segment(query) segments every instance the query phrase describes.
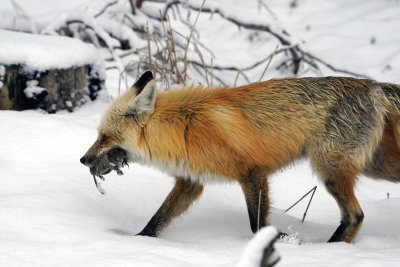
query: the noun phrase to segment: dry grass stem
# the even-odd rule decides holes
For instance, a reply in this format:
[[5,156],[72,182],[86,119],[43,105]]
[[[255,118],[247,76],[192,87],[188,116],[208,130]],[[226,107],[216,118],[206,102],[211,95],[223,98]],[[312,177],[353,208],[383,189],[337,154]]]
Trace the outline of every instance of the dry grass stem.
[[147,46],[148,50],[148,54],[149,68],[152,66],[152,55],[151,51],[150,38],[149,30],[148,21],[147,23],[146,32]]
[[[153,70],[154,79],[156,80],[158,65],[158,56],[155,57],[154,72]],[[157,51],[156,55],[160,54],[159,53],[159,49],[157,47]]]
[[270,63],[271,63],[274,56],[277,51],[279,46],[277,46],[274,51],[271,55],[265,68],[259,80],[260,82],[263,78],[263,77],[265,74],[267,70],[270,65]]
[[207,86],[210,86],[208,78],[208,73],[206,69],[204,58],[199,48],[195,42],[193,42],[193,44],[195,48],[195,50],[197,53],[203,66],[204,71],[205,73],[205,77],[207,84]]
[[213,58],[211,58],[211,73],[210,86],[212,89],[213,85],[214,73],[213,70],[214,72],[213,63]]
[[199,17],[204,6],[206,0],[203,0],[203,1],[202,5],[201,5],[196,18],[192,26],[189,36],[188,36],[186,45],[184,55],[184,70],[183,68],[184,77],[186,80],[187,66],[188,61],[187,56],[188,48],[191,41],[191,38],[196,25]]
[[259,192],[258,206],[257,221],[257,232],[259,231],[260,225],[260,217],[261,201],[261,189]]
[[173,35],[173,31],[169,17],[168,15],[167,18],[167,19],[169,26],[171,36],[171,40],[172,54],[173,52],[175,70],[177,81],[175,81],[179,84],[181,81],[185,86],[186,84],[185,80],[182,76],[181,72],[178,67],[178,58],[176,54],[175,43],[174,37]]
[[233,86],[233,87],[237,87],[236,86],[240,72],[239,70],[236,75],[235,80]]
[[[171,46],[170,41],[168,38],[168,37],[164,21],[161,10],[160,11],[160,16],[163,32],[164,38],[166,45],[167,50],[166,52],[167,56],[170,66],[171,69],[170,69],[173,74],[174,71],[174,66],[172,58],[172,50]],[[169,81],[168,82],[169,84]]]

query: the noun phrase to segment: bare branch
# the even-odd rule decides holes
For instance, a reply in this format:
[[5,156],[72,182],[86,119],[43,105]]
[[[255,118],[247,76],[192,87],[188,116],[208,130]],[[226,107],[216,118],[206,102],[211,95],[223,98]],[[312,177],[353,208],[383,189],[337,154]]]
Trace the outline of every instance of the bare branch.
[[104,6],[102,10],[101,10],[96,14],[93,16],[96,18],[100,16],[110,7],[118,3],[119,1],[120,0],[116,0],[112,2],[110,2]]
[[305,52],[304,54],[308,56],[310,58],[318,62],[332,70],[336,72],[347,74],[352,76],[357,77],[369,79],[371,78],[367,76],[366,75],[353,72],[347,70],[339,69],[330,64],[315,56],[309,53]]
[[129,0],[130,8],[131,6],[131,11],[133,15],[136,15],[136,11],[135,6],[133,2],[133,0]]

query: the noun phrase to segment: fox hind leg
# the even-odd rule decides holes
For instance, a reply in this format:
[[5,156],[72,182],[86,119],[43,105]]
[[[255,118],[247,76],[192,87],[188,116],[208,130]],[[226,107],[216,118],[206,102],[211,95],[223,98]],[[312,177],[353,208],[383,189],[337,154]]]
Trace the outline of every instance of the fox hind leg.
[[269,208],[268,187],[268,183],[266,173],[261,169],[253,168],[248,170],[247,174],[240,179],[240,184],[244,193],[247,206],[251,229],[253,233],[257,232],[259,228],[267,225],[267,219]]
[[340,225],[328,241],[329,242],[337,242],[342,241],[351,242],[358,232],[361,226],[364,216],[363,212],[354,193],[354,187],[358,172],[348,168],[334,168],[331,166],[320,167],[318,169],[319,174],[324,182],[326,188],[336,201],[340,209],[341,215]]
[[190,206],[201,194],[203,190],[203,185],[199,183],[193,182],[188,179],[176,178],[176,182],[173,188],[160,207],[142,231],[137,235],[150,236],[155,237],[171,222],[173,218],[177,217],[187,210]]

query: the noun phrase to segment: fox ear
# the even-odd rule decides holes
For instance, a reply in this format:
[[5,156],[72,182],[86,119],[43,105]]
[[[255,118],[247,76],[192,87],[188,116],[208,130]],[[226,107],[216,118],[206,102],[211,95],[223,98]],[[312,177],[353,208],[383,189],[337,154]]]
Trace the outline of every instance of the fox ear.
[[134,95],[130,101],[129,106],[129,112],[128,116],[149,115],[154,112],[154,108],[156,96],[156,85],[151,72],[147,72],[143,74],[135,84],[134,87],[136,87],[136,95]]
[[154,79],[151,71],[146,71],[146,72],[141,75],[141,76],[132,87],[132,90],[136,90],[136,95],[139,95],[148,83],[149,82]]

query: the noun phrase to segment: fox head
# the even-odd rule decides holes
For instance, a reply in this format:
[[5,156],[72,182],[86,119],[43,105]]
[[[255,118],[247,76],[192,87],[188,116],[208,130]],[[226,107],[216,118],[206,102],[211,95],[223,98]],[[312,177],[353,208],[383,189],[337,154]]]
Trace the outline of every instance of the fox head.
[[[132,87],[129,91],[114,101],[103,117],[100,125],[98,129],[98,137],[94,143],[80,160],[80,162],[90,168],[91,174],[101,175],[110,172],[112,168],[110,164],[104,162],[109,160],[114,164],[117,162],[124,162],[131,161],[141,153],[141,149],[139,146],[142,136],[144,126],[154,110],[156,95],[156,87],[152,73],[149,71],[144,73]],[[118,153],[110,153],[110,151],[118,151]]]

